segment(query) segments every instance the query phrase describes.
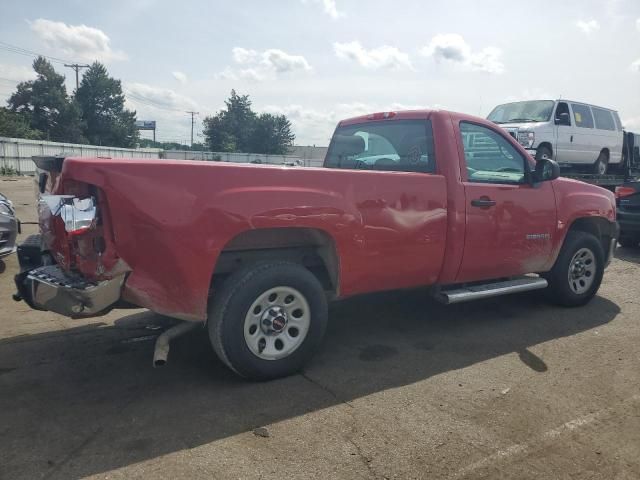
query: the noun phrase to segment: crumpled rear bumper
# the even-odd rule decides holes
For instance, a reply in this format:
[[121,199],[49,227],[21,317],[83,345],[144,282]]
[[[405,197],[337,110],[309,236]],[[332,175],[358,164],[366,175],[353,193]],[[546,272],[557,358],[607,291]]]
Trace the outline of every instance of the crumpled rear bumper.
[[59,266],[54,264],[50,256],[42,252],[42,239],[40,235],[30,235],[18,248],[18,255],[21,271],[15,278],[17,292],[14,296],[14,300],[24,300],[32,309],[51,311],[66,316],[74,318],[97,316],[106,313],[120,300],[122,288],[126,277],[126,272],[111,279],[98,282],[91,282],[80,275],[64,271]]
[[18,293],[13,297],[17,300],[23,300],[33,309],[51,311],[62,315],[74,318],[95,316],[107,312],[120,299],[122,287],[125,279],[125,274],[100,282],[89,282],[80,277],[69,274],[56,265],[49,265],[22,272],[14,277]]

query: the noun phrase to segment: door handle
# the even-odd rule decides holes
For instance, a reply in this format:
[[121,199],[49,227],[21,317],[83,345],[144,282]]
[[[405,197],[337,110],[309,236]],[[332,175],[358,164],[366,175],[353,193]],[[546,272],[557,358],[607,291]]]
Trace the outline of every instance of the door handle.
[[570,138],[570,142],[573,142],[573,135],[571,135]]
[[482,198],[472,200],[471,203],[472,206],[482,208],[488,208],[496,205],[496,201],[492,200],[488,197],[480,197]]

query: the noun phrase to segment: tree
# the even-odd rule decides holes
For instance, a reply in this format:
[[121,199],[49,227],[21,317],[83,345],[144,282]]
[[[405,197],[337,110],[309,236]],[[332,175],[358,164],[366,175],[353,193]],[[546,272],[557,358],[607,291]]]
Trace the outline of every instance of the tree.
[[94,62],[85,73],[75,95],[76,100],[80,106],[82,118],[85,125],[85,136],[91,144],[121,147],[134,147],[138,140],[139,133],[135,126],[136,112],[124,109],[125,97],[122,91],[121,82],[109,76],[104,65],[98,62]]
[[226,109],[204,119],[204,134],[208,148],[213,151],[273,154],[285,154],[293,143],[295,136],[292,132],[289,120],[283,115],[262,114],[258,116],[251,108],[251,102],[248,95],[239,95],[232,89],[230,98],[225,101]]
[[18,83],[17,90],[8,100],[8,105],[12,111],[22,114],[24,118],[29,118],[29,128],[42,132],[44,138],[55,141],[78,143],[87,143],[82,133],[82,123],[80,117],[80,111],[76,103],[68,97],[64,83],[65,77],[55,72],[53,66],[43,57],[37,57],[32,66],[37,74],[36,80]]
[[259,153],[284,155],[288,153],[290,148],[293,144],[295,137],[291,130],[291,122],[283,115],[275,115],[264,113],[257,117],[251,138],[251,143],[252,152]]
[[0,136],[27,139],[42,139],[42,133],[30,127],[30,121],[27,115],[23,113],[15,112],[3,107],[0,107]]

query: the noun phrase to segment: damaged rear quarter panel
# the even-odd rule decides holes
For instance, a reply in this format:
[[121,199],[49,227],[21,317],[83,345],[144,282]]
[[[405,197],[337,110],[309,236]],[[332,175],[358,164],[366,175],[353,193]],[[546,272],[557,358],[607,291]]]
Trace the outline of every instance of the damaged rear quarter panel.
[[383,172],[245,165],[171,160],[87,159],[67,158],[63,167],[63,176],[93,185],[102,190],[106,196],[117,255],[131,268],[123,292],[123,299],[160,313],[188,320],[205,320],[211,279],[218,256],[228,242],[242,232],[258,228],[301,227],[322,230],[333,240],[339,262],[338,273],[339,296],[429,284],[436,280],[441,268],[447,229],[446,186],[444,176],[401,172]]
[[[229,240],[242,231],[252,228],[255,202],[238,203],[242,196],[251,196],[250,191],[242,195],[228,194],[222,181],[218,178],[220,170],[227,168],[224,178],[228,181],[231,173],[242,174],[243,166],[223,166],[219,168],[199,162],[153,162],[101,159],[67,159],[64,165],[63,176],[98,186],[106,196],[117,254],[131,270],[123,292],[123,299],[157,312],[188,320],[206,320],[207,297],[214,266],[220,251]],[[264,204],[265,191],[258,200],[265,208],[258,215],[264,224],[270,208]],[[281,209],[290,199],[278,199],[272,196],[273,209]],[[89,162],[92,168],[86,168]]]

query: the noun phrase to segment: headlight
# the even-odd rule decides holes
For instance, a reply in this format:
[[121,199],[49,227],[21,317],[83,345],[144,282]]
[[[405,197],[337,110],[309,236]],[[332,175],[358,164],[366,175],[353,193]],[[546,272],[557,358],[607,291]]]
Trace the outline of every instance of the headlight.
[[11,208],[8,204],[1,202],[0,203],[0,214],[11,216],[15,215],[14,214]]
[[530,131],[519,131],[517,135],[517,139],[520,144],[526,148],[532,148],[535,142],[535,136],[534,132]]

